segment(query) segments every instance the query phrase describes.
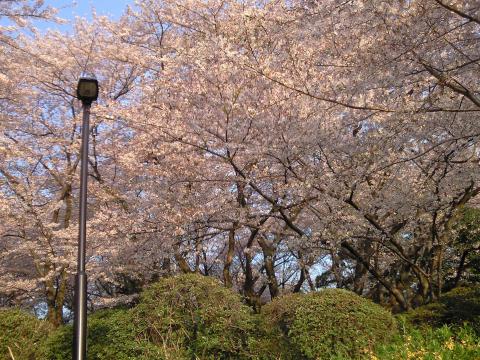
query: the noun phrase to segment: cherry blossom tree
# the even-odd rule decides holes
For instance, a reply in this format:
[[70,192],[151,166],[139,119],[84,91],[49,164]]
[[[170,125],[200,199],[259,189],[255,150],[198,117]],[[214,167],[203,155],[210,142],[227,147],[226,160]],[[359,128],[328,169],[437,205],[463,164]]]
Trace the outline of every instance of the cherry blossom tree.
[[[470,89],[476,62],[473,54],[478,53],[476,36],[477,26],[468,8],[454,10],[438,2],[392,2],[389,6],[375,1],[341,4],[335,1],[320,3],[267,3],[261,6],[247,3],[203,2],[147,2],[136,16],[157,39],[171,38],[171,49],[148,47],[163,71],[151,81],[149,97],[142,105],[151,142],[141,140],[150,168],[160,168],[165,179],[169,161],[175,164],[174,182],[181,176],[181,165],[168,156],[170,146],[201,164],[200,173],[205,177],[205,169],[209,169],[208,178],[200,180],[190,164],[187,183],[209,183],[208,189],[196,188],[195,195],[202,192],[199,214],[206,215],[205,204],[211,204],[204,190],[213,191],[222,221],[216,216],[214,229],[224,234],[214,239],[226,244],[215,258],[224,257],[223,277],[226,284],[231,285],[230,270],[236,260],[243,277],[238,284],[250,298],[256,281],[258,296],[270,285],[270,296],[276,296],[277,273],[266,270],[273,265],[267,254],[284,242],[296,265],[297,292],[305,282],[312,291],[315,285],[309,270],[328,256],[337,285],[349,286],[342,263],[351,263],[355,268],[351,286],[360,293],[367,291],[364,285],[367,274],[375,279],[378,299],[382,288],[404,309],[420,298],[425,302],[440,295],[442,253],[449,240],[449,228],[456,211],[478,193],[476,103],[476,89]],[[183,235],[178,238],[198,255],[198,243]],[[277,227],[281,235],[277,238],[265,227]],[[253,275],[252,263],[256,261],[259,275]],[[234,215],[228,215],[225,200],[230,204]],[[152,152],[152,141],[163,146]],[[183,260],[182,270],[189,270]]]
[[71,275],[75,268],[76,259],[78,171],[81,122],[80,104],[75,98],[75,87],[80,72],[94,69],[102,84],[102,102],[94,107],[91,135],[89,211],[92,219],[89,234],[89,264],[92,284],[99,276],[105,276],[108,260],[120,247],[116,235],[121,229],[112,230],[113,223],[126,210],[123,197],[113,185],[121,171],[116,163],[116,156],[130,135],[122,129],[121,121],[112,117],[109,107],[125,105],[138,75],[135,69],[121,62],[122,51],[116,51],[115,56],[107,57],[112,45],[96,31],[95,25],[79,21],[76,25],[76,35],[69,36],[54,32],[32,38],[18,37],[15,48],[10,48],[14,68],[8,80],[18,89],[18,94],[10,92],[13,97],[8,103],[2,124],[0,179],[2,207],[2,265],[7,271],[1,273],[2,291],[6,297],[35,303],[45,301],[48,309],[47,318],[55,325],[62,323],[63,309],[71,290]]
[[117,21],[97,16],[92,23],[78,22],[74,36],[51,33],[31,39],[18,38],[9,50],[17,61],[5,63],[2,111],[1,163],[2,251],[2,268],[9,269],[1,279],[12,299],[37,292],[47,300],[58,324],[69,289],[69,276],[75,260],[79,106],[73,91],[79,71],[95,71],[102,83],[102,100],[95,106],[90,154],[89,223],[89,265],[92,304],[105,303],[174,271],[197,272],[221,278],[226,286],[236,288],[254,308],[284,292],[314,291],[323,286],[344,287],[400,310],[437,299],[447,287],[445,264],[460,264],[462,259],[452,252],[458,220],[466,206],[473,206],[480,191],[478,110],[479,10],[475,2],[419,1],[252,1],[144,0]]

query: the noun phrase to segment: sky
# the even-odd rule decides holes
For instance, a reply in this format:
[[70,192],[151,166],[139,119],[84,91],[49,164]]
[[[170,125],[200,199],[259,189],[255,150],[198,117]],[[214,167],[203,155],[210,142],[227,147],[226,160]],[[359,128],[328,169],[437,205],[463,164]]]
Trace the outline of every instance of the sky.
[[[71,21],[75,19],[75,17],[83,17],[89,19],[91,18],[92,9],[95,8],[98,15],[104,15],[114,19],[118,19],[124,11],[128,5],[134,6],[134,0],[98,0],[94,1],[90,0],[45,0],[45,5],[51,6],[59,10],[58,16],[66,20]],[[42,31],[46,31],[48,29],[57,29],[63,32],[71,32],[71,24],[57,24],[50,22],[36,22],[36,27]]]

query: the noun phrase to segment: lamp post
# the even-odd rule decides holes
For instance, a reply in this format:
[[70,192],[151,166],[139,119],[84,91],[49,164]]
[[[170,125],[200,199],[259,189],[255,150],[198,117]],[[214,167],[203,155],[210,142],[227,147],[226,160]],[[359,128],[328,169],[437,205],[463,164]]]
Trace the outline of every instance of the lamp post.
[[87,200],[88,162],[89,122],[91,104],[98,99],[98,82],[95,78],[89,77],[80,77],[77,88],[77,97],[82,101],[83,111],[82,130],[81,163],[80,195],[78,257],[77,260],[77,273],[75,279],[75,295],[74,326],[73,355],[73,360],[86,360],[86,354],[87,309],[87,279],[85,271],[86,243]]

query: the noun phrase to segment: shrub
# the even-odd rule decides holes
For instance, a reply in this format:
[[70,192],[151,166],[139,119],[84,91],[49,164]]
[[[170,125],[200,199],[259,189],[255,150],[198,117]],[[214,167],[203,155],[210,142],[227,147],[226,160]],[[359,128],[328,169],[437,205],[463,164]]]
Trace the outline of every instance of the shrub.
[[0,359],[11,359],[12,355],[17,360],[27,359],[29,360],[40,359],[35,355],[36,349],[43,340],[47,337],[48,333],[51,329],[51,325],[47,321],[39,320],[34,316],[18,309],[0,309]]
[[299,348],[292,343],[289,337],[290,330],[295,318],[295,311],[304,295],[296,293],[294,294],[287,294],[275,299],[271,302],[263,306],[261,312],[258,326],[259,330],[259,335],[256,346],[260,355],[260,359],[266,359],[291,360],[304,358]]
[[447,293],[442,296],[439,302],[428,304],[417,308],[406,313],[406,319],[415,325],[419,325],[426,324],[432,326],[439,327],[445,324],[460,325],[467,323],[480,335],[480,287],[458,287]]
[[463,360],[480,359],[480,340],[476,335],[472,328],[467,325],[460,327],[455,327],[444,325],[439,328],[433,328],[426,326],[419,329],[412,326],[405,320],[400,319],[403,324],[401,334],[396,336],[390,344],[386,345],[381,345],[376,348],[375,355],[371,353],[371,359],[394,360],[398,359],[427,360],[433,359],[452,360]]
[[409,323],[418,326],[440,326],[444,323],[443,320],[444,313],[447,311],[445,305],[437,302],[426,304],[402,314]]
[[143,293],[140,302],[134,310],[136,322],[143,334],[152,342],[165,349],[166,354],[173,352],[176,354],[175,359],[185,358],[216,359],[240,359],[250,357],[249,346],[250,338],[255,329],[255,323],[250,309],[242,303],[240,297],[232,291],[224,287],[215,279],[194,274],[187,274],[163,279],[153,285]]
[[[153,345],[141,339],[132,321],[131,312],[123,309],[112,309],[108,310],[101,310],[94,313],[88,318],[87,345],[87,355],[88,359],[116,360],[139,359],[146,360],[163,359],[160,355],[160,350]],[[40,352],[40,359],[57,360],[70,360],[72,357],[72,350],[73,328],[70,324],[59,328],[46,340]]]
[[281,297],[264,307],[263,314],[265,321],[270,323],[270,328],[277,327],[283,335],[280,339],[283,343],[280,347],[289,349],[289,352],[283,355],[285,359],[321,359],[344,358],[353,359],[361,357],[377,344],[384,342],[396,333],[396,322],[391,313],[370,301],[348,291],[339,289],[323,289],[325,290],[304,295],[290,295]]

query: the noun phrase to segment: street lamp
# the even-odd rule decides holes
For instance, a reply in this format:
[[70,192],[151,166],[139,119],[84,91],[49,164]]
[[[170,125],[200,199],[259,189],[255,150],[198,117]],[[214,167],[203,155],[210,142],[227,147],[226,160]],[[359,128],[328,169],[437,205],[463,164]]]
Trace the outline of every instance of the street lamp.
[[97,100],[98,96],[98,81],[92,77],[80,77],[77,88],[77,96],[82,102],[83,109],[82,130],[81,161],[79,227],[79,231],[77,273],[75,279],[75,301],[74,324],[73,360],[86,360],[86,354],[87,309],[87,279],[85,271],[86,243],[87,200],[88,160],[89,126],[90,109],[92,102]]
[[77,97],[81,100],[83,105],[87,105],[90,106],[92,102],[97,100],[98,96],[98,92],[99,88],[97,79],[93,77],[80,77],[77,88]]

